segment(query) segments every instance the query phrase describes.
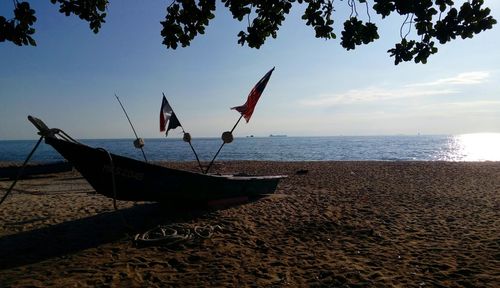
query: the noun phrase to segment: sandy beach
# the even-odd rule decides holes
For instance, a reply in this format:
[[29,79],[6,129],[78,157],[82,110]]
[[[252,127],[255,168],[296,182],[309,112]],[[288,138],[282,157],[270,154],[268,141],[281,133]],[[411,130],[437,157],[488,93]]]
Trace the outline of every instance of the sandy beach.
[[[0,287],[222,287],[280,287],[284,286],[345,287],[500,287],[500,162],[466,163],[435,162],[217,162],[214,171],[289,175],[279,185],[275,195],[256,202],[217,211],[197,212],[185,210],[174,211],[153,203],[118,202],[119,211],[115,211],[111,199],[98,195],[76,171],[34,177],[20,181],[11,195],[0,207]],[[210,225],[220,228],[208,239],[192,239],[173,246],[159,245],[138,246],[133,243],[133,236],[161,224],[165,225],[179,223],[190,227]],[[196,163],[168,163],[169,167],[196,170]],[[1,195],[12,181],[0,181]]]

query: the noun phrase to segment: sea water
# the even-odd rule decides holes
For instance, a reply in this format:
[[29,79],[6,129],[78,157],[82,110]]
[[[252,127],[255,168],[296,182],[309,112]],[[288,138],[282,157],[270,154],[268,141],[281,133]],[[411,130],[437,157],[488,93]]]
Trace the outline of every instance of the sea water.
[[[432,136],[349,136],[315,137],[257,137],[235,138],[233,142],[224,146],[216,160],[255,160],[288,161],[370,160],[381,161],[500,161],[500,133],[482,133],[478,134]],[[145,139],[144,151],[148,159],[154,161],[196,161],[195,157],[189,145],[180,139]],[[141,151],[134,148],[132,139],[125,139],[87,140],[83,139],[78,141],[93,147],[101,147],[113,153],[137,159],[143,159]],[[29,153],[35,144],[35,140],[18,140],[14,141],[0,141],[0,161],[9,161],[22,162]],[[218,138],[193,138],[192,143],[201,161],[210,161],[223,142]],[[40,162],[58,161],[63,159],[53,148],[46,144],[41,144],[33,156],[33,161]]]

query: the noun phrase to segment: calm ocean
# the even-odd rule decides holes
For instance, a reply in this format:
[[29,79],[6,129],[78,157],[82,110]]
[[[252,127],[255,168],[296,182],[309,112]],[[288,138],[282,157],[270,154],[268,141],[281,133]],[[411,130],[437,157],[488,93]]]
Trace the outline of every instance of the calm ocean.
[[[235,138],[233,143],[225,145],[217,159],[222,160],[262,160],[287,161],[363,160],[394,161],[409,161],[413,160],[428,161],[500,161],[500,133],[467,134],[454,136],[361,136],[307,137],[267,137]],[[195,161],[194,156],[188,144],[179,139],[146,139],[145,152],[149,160],[184,161]],[[142,159],[141,151],[134,148],[131,139],[111,139],[109,140],[80,140],[81,142],[94,147],[102,147],[113,153],[138,159]],[[0,161],[15,161],[22,162],[31,150],[37,141],[31,140],[0,141]],[[203,138],[191,140],[202,161],[210,161],[222,142],[219,138]],[[49,146],[43,143],[33,156],[33,161],[42,162],[58,161],[63,159]]]

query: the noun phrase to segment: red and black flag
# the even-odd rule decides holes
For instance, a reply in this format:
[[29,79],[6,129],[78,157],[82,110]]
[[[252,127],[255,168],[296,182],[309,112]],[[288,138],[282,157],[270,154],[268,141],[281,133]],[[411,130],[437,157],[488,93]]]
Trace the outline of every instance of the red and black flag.
[[257,103],[267,84],[270,78],[273,71],[274,71],[274,66],[253,88],[249,94],[246,103],[240,106],[230,108],[236,110],[241,113],[241,115],[245,118],[246,122],[249,122],[254,110]]

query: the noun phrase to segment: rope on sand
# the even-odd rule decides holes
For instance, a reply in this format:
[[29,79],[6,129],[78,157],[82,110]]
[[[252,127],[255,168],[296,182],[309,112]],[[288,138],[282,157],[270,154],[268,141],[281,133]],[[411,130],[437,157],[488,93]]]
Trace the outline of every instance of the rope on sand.
[[137,234],[134,238],[135,245],[162,245],[169,246],[177,244],[181,242],[191,241],[211,238],[215,232],[224,230],[220,225],[216,225],[192,226],[188,224],[171,224],[167,225],[159,225],[156,227],[141,234]]

